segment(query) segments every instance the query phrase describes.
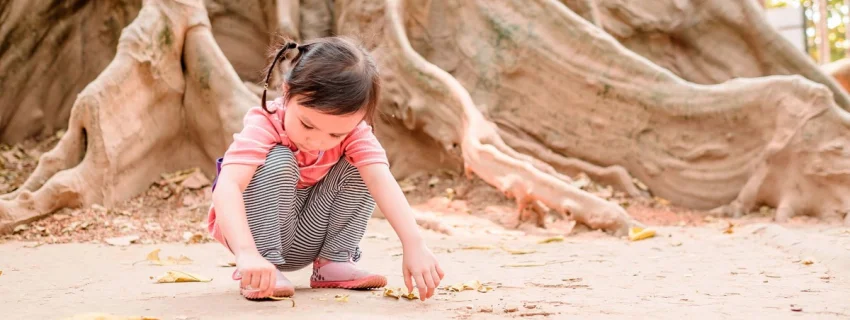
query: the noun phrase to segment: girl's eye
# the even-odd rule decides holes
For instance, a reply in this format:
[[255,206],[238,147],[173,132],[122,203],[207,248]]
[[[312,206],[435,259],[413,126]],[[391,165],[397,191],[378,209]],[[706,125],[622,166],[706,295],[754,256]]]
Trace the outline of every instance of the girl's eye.
[[307,129],[309,130],[314,128],[309,126],[303,122],[301,122],[302,126]]
[[341,135],[332,134],[330,135],[331,137],[337,139],[335,138],[340,138],[343,136]]

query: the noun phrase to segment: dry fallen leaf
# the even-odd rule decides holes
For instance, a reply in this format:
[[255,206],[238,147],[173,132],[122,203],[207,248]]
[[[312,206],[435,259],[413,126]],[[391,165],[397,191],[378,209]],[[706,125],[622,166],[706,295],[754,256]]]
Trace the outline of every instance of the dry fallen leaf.
[[564,241],[565,238],[562,236],[554,236],[556,237],[552,237],[545,239],[541,240],[537,243],[542,244],[557,242],[561,242]]
[[473,290],[484,293],[488,292],[493,290],[493,288],[488,286],[483,285],[479,280],[472,280],[464,283],[460,283],[446,287],[445,289],[450,291],[457,292],[468,290]]
[[537,251],[535,250],[531,250],[513,249],[505,247],[502,247],[503,250],[511,254],[516,255],[521,255],[534,253]]
[[280,297],[270,296],[269,299],[279,301],[283,301],[287,300],[292,302],[291,307],[295,307],[295,300],[290,297]]
[[349,300],[349,295],[345,294],[338,294],[335,296],[335,300],[341,302],[348,302]]
[[2,270],[0,270],[0,275],[2,275]]
[[802,264],[806,265],[810,265],[814,264],[814,260],[812,258],[809,258],[802,260]]
[[504,310],[504,312],[509,313],[515,312],[519,310],[520,309],[516,306],[506,306]]
[[139,236],[135,235],[131,235],[129,236],[119,237],[109,238],[105,239],[105,242],[111,245],[116,246],[128,246],[139,239]]
[[735,224],[731,222],[727,222],[728,224],[725,230],[724,229],[724,234],[730,234],[734,233],[734,228]]
[[671,246],[676,247],[678,247],[682,245],[683,243],[680,241],[671,241]]
[[467,246],[460,249],[465,250],[489,250],[493,249],[493,247],[487,246]]
[[668,206],[671,204],[669,200],[655,196],[654,199],[657,203],[663,206]]
[[69,318],[64,318],[67,320],[159,320],[159,318],[142,316],[124,316],[114,315],[103,313],[86,313],[84,314],[75,315]]
[[385,288],[383,296],[397,299],[404,298],[410,300],[415,300],[419,299],[418,293],[415,289],[413,292],[407,292],[406,288]]
[[236,262],[234,261],[223,261],[219,262],[218,266],[223,267],[234,267],[236,266]]
[[163,266],[171,265],[186,264],[192,264],[193,261],[189,258],[184,256],[177,257],[177,258],[170,256],[164,261],[161,260],[158,255],[161,249],[156,249],[148,254],[146,258],[151,264]]
[[802,307],[792,304],[791,307],[791,311],[796,312],[802,312]]
[[192,282],[209,282],[213,279],[195,274],[184,272],[171,270],[167,272],[161,276],[157,279],[157,283],[169,283]]
[[397,299],[399,299],[399,293],[396,291],[399,289],[385,288],[384,289],[384,294],[382,294],[386,297],[389,297]]
[[651,238],[655,236],[655,230],[650,228],[632,227],[629,230],[629,240],[633,241],[637,241],[646,239]]
[[183,238],[186,243],[199,243],[203,240],[204,236],[202,233],[193,233],[188,231],[183,233]]

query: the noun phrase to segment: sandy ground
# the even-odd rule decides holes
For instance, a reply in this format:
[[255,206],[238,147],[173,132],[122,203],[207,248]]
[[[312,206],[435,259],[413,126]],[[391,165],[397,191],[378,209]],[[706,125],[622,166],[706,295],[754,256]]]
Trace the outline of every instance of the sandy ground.
[[[661,227],[655,238],[633,242],[594,232],[579,233],[560,242],[538,243],[542,238],[504,229],[486,218],[446,217],[460,232],[447,236],[428,231],[425,235],[447,273],[443,286],[476,280],[495,288],[491,292],[441,290],[434,299],[424,302],[384,297],[381,291],[310,290],[308,269],[286,274],[297,285],[294,308],[289,301],[248,302],[238,294],[236,282],[229,279],[233,268],[219,266],[230,257],[219,244],[162,243],[153,245],[135,244],[124,247],[90,243],[48,244],[32,248],[32,242],[10,241],[0,245],[0,310],[4,310],[4,319],[59,319],[91,312],[173,319],[279,319],[289,317],[300,319],[325,319],[329,316],[345,319],[456,319],[535,318],[564,319],[573,316],[598,319],[649,318],[751,319],[784,318],[850,319],[850,230],[842,226],[802,226],[786,228],[771,224],[739,225],[728,235],[720,223],[694,227]],[[362,245],[366,255],[361,266],[388,275],[391,287],[402,287],[400,244],[385,220],[373,219]],[[168,270],[182,270],[214,278],[210,283],[157,284],[152,279]],[[195,261],[190,265],[156,266],[142,260],[154,249],[161,249],[160,257],[184,255]],[[512,254],[502,248],[535,251],[524,255]],[[335,301],[336,294],[349,294],[348,302]]]

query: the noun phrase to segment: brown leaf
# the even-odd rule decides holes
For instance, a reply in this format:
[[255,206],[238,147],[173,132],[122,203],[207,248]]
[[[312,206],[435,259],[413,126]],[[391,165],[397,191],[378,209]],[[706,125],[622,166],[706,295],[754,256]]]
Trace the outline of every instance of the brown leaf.
[[809,258],[802,260],[802,264],[807,265],[811,265],[815,263],[815,262],[812,258]]
[[792,304],[791,307],[791,311],[796,312],[801,312],[803,311],[802,307]]
[[192,244],[199,243],[203,240],[204,236],[202,233],[193,233],[188,231],[183,233],[183,238],[186,243]]
[[218,266],[223,267],[234,267],[236,266],[236,262],[234,261],[221,261],[223,262],[219,262]]
[[562,236],[554,236],[556,237],[552,237],[548,238],[538,241],[539,244],[543,244],[557,242],[561,242],[565,240],[566,239]]
[[534,253],[537,251],[535,250],[531,250],[513,249],[505,247],[502,247],[503,250],[513,255],[521,255]]
[[179,271],[171,270],[162,275],[157,279],[157,283],[170,283],[193,282],[208,282],[212,281],[212,278],[206,277],[200,275]]
[[465,250],[490,250],[494,248],[490,246],[489,246],[467,246],[460,249]]
[[504,310],[504,312],[509,313],[515,312],[519,310],[520,309],[516,306],[506,306]]
[[291,307],[295,307],[295,300],[290,297],[280,297],[270,296],[269,299],[279,301],[285,301],[287,300],[292,302]]
[[111,245],[116,246],[128,246],[139,239],[139,236],[135,235],[131,235],[129,236],[110,238],[105,239],[105,242]]
[[725,230],[724,229],[724,234],[730,234],[734,233],[734,228],[735,224],[731,222],[727,222],[728,224]]

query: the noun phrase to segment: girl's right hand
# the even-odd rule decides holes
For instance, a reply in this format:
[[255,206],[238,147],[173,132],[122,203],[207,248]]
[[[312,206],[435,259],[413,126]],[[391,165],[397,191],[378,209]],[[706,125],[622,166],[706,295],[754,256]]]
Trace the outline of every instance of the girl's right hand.
[[245,253],[237,256],[236,260],[237,268],[241,276],[241,289],[249,288],[261,291],[261,297],[268,297],[273,295],[276,282],[277,271],[275,266],[258,253]]

